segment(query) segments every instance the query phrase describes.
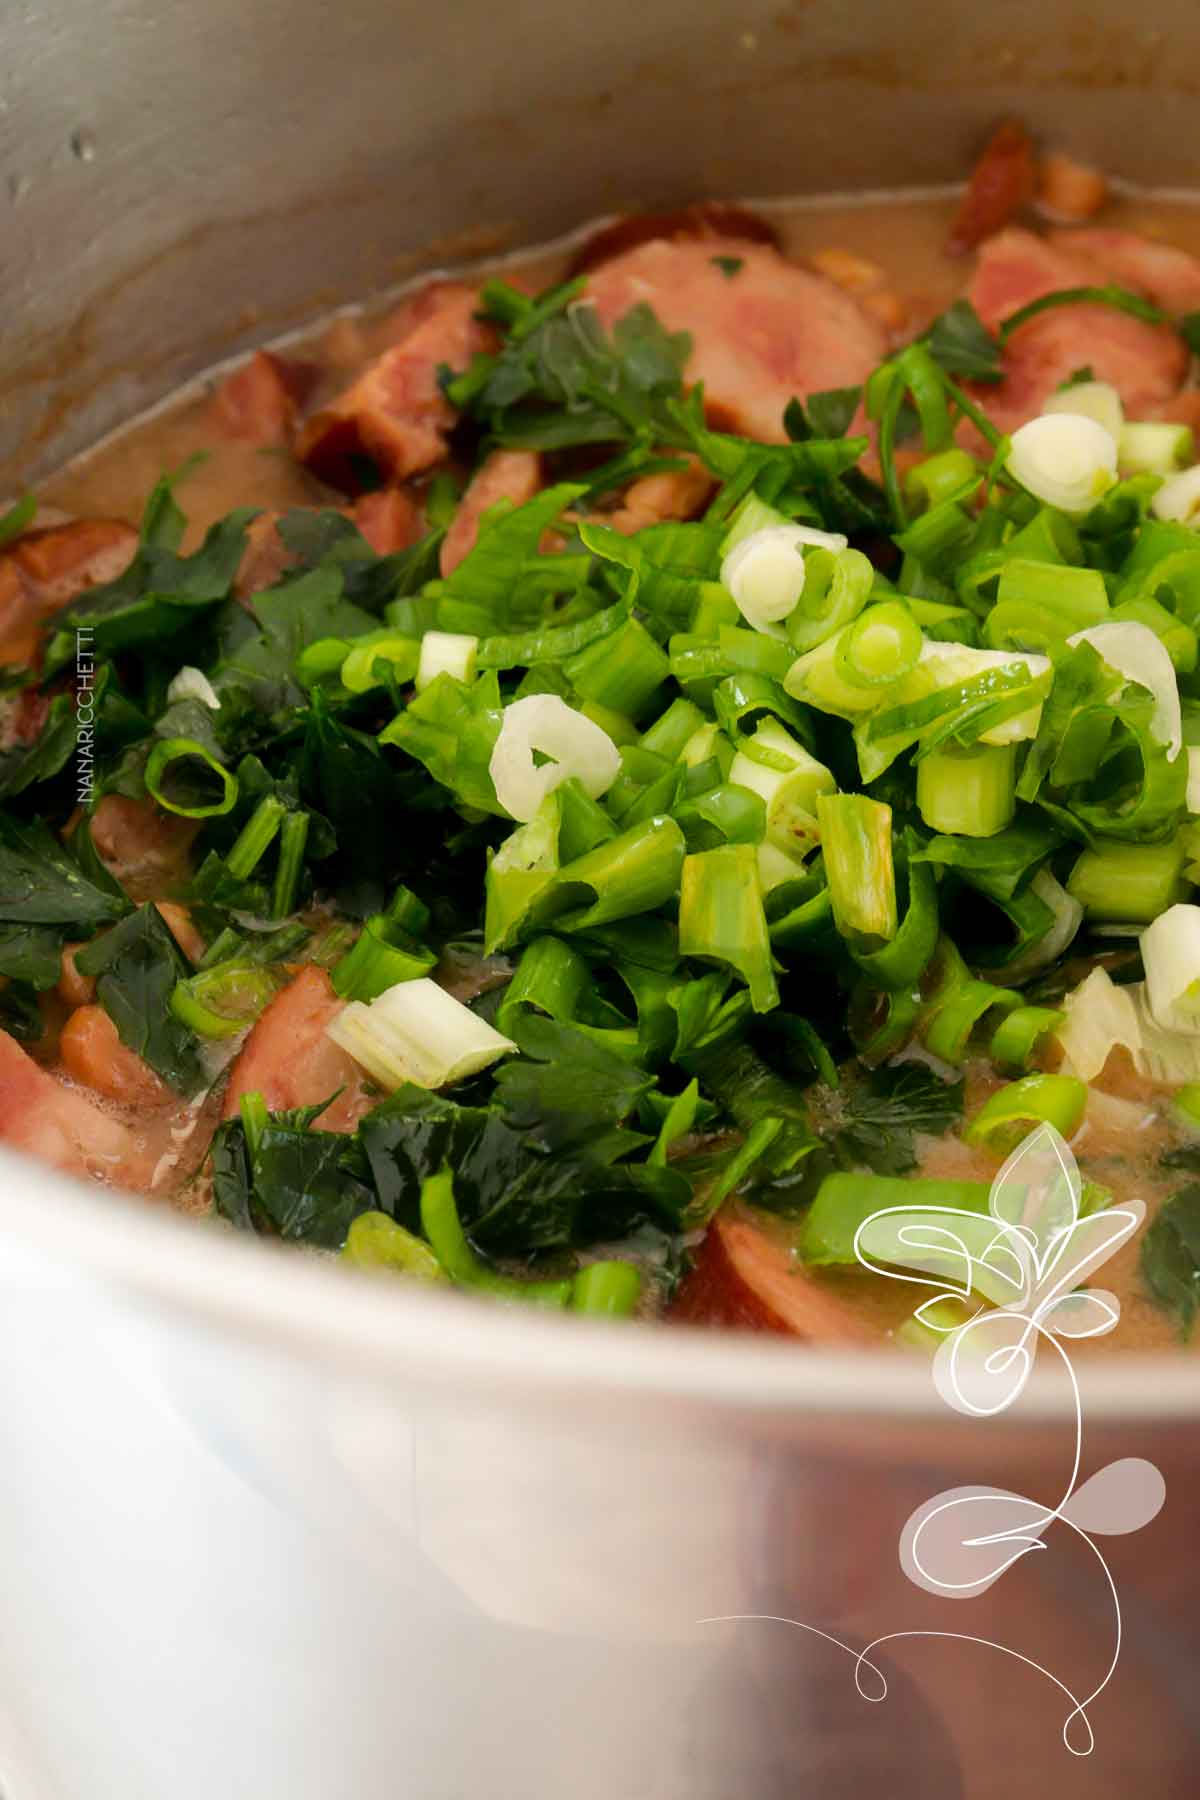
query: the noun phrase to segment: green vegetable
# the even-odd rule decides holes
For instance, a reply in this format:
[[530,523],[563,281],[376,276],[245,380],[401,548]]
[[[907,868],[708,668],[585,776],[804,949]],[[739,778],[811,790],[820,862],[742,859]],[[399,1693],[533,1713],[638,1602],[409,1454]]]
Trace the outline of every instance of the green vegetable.
[[419,1238],[382,1212],[370,1211],[360,1214],[351,1224],[341,1254],[344,1259],[360,1267],[390,1269],[426,1282],[445,1280],[445,1272],[433,1251]]
[[918,1159],[913,1139],[916,1132],[940,1136],[961,1122],[963,1108],[964,1082],[947,1082],[921,1063],[905,1063],[875,1070],[865,1081],[852,1087],[834,1113],[835,1127],[830,1144],[838,1161],[848,1166],[865,1165],[880,1175],[900,1176],[917,1167]]
[[772,967],[771,947],[762,901],[755,849],[748,844],[734,844],[685,857],[682,867],[679,910],[680,954],[725,962],[747,982],[754,1011],[767,1012],[777,1005],[779,996]]
[[840,932],[869,940],[889,940],[896,935],[898,920],[892,848],[892,815],[890,806],[860,795],[820,795],[816,798],[826,874],[829,884],[835,920]]
[[633,1314],[640,1298],[642,1282],[640,1273],[631,1263],[617,1260],[592,1262],[577,1273],[572,1283],[569,1304],[572,1310],[597,1316],[626,1317]]
[[74,935],[85,935],[100,927],[114,923],[130,911],[129,902],[101,868],[94,876],[86,871],[41,822],[21,820],[0,810],[0,922],[23,925],[51,925],[71,928]]
[[97,978],[96,997],[116,1026],[121,1042],[150,1066],[168,1085],[183,1095],[192,1095],[209,1082],[193,1032],[180,1019],[170,1004],[177,986],[188,978],[190,969],[154,905],[146,904],[77,952],[74,960],[80,974]]
[[1161,1309],[1173,1316],[1182,1340],[1190,1337],[1200,1299],[1200,1183],[1190,1183],[1165,1202],[1151,1222],[1142,1239],[1140,1265],[1143,1280]]
[[950,1208],[980,1215],[994,1234],[994,1221],[987,1221],[989,1186],[984,1182],[903,1178],[837,1172],[823,1179],[806,1220],[800,1246],[804,1261],[817,1266],[857,1263],[855,1240],[858,1229],[870,1216],[887,1208]]
[[1038,1123],[1049,1122],[1065,1137],[1072,1137],[1082,1121],[1087,1099],[1087,1084],[1072,1077],[1055,1074],[1033,1074],[1000,1088],[987,1099],[968,1125],[964,1134],[965,1141],[1000,1151],[1012,1150]]
[[151,753],[145,769],[146,788],[165,810],[190,818],[203,818],[222,815],[232,810],[238,795],[237,779],[199,742],[183,736],[159,740]]

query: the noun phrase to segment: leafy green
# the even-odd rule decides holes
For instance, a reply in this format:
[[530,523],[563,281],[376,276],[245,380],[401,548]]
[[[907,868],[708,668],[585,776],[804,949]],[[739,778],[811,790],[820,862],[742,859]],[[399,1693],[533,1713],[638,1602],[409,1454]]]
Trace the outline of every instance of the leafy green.
[[450,403],[484,422],[491,439],[503,445],[547,450],[652,437],[663,421],[663,401],[682,392],[682,372],[692,345],[686,333],[668,334],[647,305],[634,306],[606,334],[592,305],[580,302],[582,282],[567,283],[532,300],[502,282],[488,282],[483,289],[484,307],[506,328],[506,342],[494,356],[478,356],[468,371],[445,382]]
[[436,781],[464,805],[485,812],[507,817],[498,803],[488,767],[501,724],[501,702],[497,677],[492,669],[468,686],[447,673],[441,674],[380,733],[380,743],[396,745],[423,764]]
[[51,700],[46,719],[36,739],[30,743],[16,746],[0,754],[0,798],[7,798],[57,774],[65,767],[76,747],[78,734],[74,705],[70,696],[59,694]]
[[400,774],[371,737],[340,721],[327,709],[318,691],[306,719],[300,766],[300,785],[303,798],[329,820],[336,819],[340,868],[351,877],[381,875],[394,865],[396,858],[396,835],[405,811],[406,790]]
[[34,493],[28,492],[0,516],[0,548],[14,540],[27,530],[33,522],[37,511],[37,502]]
[[147,903],[75,954],[79,973],[97,978],[97,998],[117,1028],[122,1043],[145,1061],[168,1085],[186,1096],[208,1084],[196,1037],[173,1014],[170,1003],[176,984],[190,975],[190,968],[154,905]]
[[1101,305],[1121,311],[1151,324],[1164,323],[1168,316],[1162,309],[1139,294],[1113,283],[1060,289],[1036,298],[1005,318],[998,327],[1001,345],[1022,325],[1045,311],[1066,305],[1085,304]]
[[321,638],[352,638],[375,629],[375,616],[344,598],[345,577],[341,567],[325,564],[254,595],[253,619],[240,607],[232,608],[224,621],[222,653],[212,676],[214,689],[223,697],[232,690],[244,690],[257,711],[273,715],[302,703],[305,697],[293,674],[296,658],[310,644]]
[[718,255],[710,258],[711,263],[718,268],[727,279],[731,279],[739,272],[744,265],[744,259],[732,256]]
[[1163,1204],[1142,1238],[1140,1258],[1142,1276],[1155,1300],[1163,1310],[1173,1315],[1182,1338],[1190,1337],[1200,1299],[1200,1182],[1193,1182],[1180,1190]]
[[[506,632],[532,623],[528,605],[523,605],[522,576],[526,564],[537,556],[542,535],[585,490],[581,484],[561,483],[546,489],[526,504],[490,515],[482,526],[476,543],[451,574],[443,588],[445,598],[477,607],[491,629]],[[532,618],[540,618],[542,608],[539,596]]]
[[81,935],[120,919],[129,909],[129,903],[111,885],[87,874],[42,822],[22,820],[0,811],[0,921],[17,924],[62,925]]
[[352,1137],[311,1128],[323,1106],[269,1114],[251,1153],[241,1120],[226,1121],[215,1135],[211,1155],[214,1208],[237,1227],[329,1249],[341,1247],[353,1219],[376,1204],[361,1150]]
[[60,973],[62,940],[59,933],[50,928],[26,925],[0,926],[0,976],[9,981],[20,981],[39,991],[50,989],[56,984]]
[[1003,379],[1001,346],[985,327],[971,303],[961,297],[938,317],[920,339],[936,363],[947,373],[976,381],[993,382]]
[[902,1175],[917,1167],[918,1159],[913,1141],[915,1133],[942,1135],[962,1119],[964,1081],[944,1082],[933,1070],[918,1062],[877,1069],[864,1081],[849,1090],[837,1111],[831,1146],[838,1161],[848,1167],[865,1164],[880,1175]]
[[127,569],[113,581],[94,587],[60,614],[45,658],[48,675],[67,665],[75,655],[78,631],[87,628],[90,648],[99,655],[163,644],[227,600],[246,546],[246,530],[258,509],[237,508],[211,527],[198,551],[189,557],[180,557],[164,538],[160,521],[165,503],[152,499],[146,513],[151,523]]

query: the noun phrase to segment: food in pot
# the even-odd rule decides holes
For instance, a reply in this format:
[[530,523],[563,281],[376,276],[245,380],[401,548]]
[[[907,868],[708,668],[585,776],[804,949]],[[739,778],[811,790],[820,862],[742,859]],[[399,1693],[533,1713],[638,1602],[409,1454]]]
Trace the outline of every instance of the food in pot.
[[1122,1343],[1170,1343],[1191,1330],[1200,1262],[1200,496],[1193,349],[1200,339],[1200,228],[1187,209],[1110,199],[1103,178],[1000,127],[956,208],[922,197],[859,206],[705,207],[612,223],[572,246],[420,289],[248,360],[65,471],[0,524],[4,744],[0,764],[0,1138],[74,1174],[220,1215],[232,1228],[336,1252],[349,1262],[520,1304],[749,1326],[835,1346],[921,1339],[904,1290],[856,1266],[855,1225],[894,1196],[981,1212],[1004,1156],[1043,1122],[1072,1144],[1089,1211],[1138,1194],[1151,1221],[1106,1274],[1123,1295]]

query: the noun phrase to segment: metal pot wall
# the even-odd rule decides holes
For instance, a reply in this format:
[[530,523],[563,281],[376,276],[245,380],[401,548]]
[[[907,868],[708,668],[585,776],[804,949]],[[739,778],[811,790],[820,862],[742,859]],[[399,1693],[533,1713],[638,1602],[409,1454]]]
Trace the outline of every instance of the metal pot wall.
[[[1129,1357],[1086,1366],[1083,1472],[1119,1456],[1148,1456],[1167,1477],[1167,1506],[1149,1529],[1109,1546],[1125,1635],[1117,1673],[1090,1709],[1096,1748],[1066,1719],[1105,1674],[1115,1633],[1113,1594],[1093,1550],[1065,1528],[976,1600],[922,1594],[900,1570],[897,1537],[915,1505],[946,1488],[977,1480],[1050,1502],[1063,1490],[1076,1447],[1070,1386],[1047,1376],[1005,1417],[983,1424],[946,1410],[921,1359],[825,1358],[776,1343],[515,1317],[345,1278],[337,1269],[209,1233],[7,1157],[0,1159],[0,1789],[6,1800],[385,1800],[561,1800],[782,1800],[797,1794],[977,1797],[1050,1789],[1067,1800],[1149,1778],[1160,1797],[1194,1794],[1200,1767],[1191,1680],[1200,1650],[1193,1536],[1200,1394],[1190,1363]],[[1018,1],[992,17],[954,4],[612,5],[598,12],[523,0],[504,11],[285,0],[166,9],[144,0],[36,1],[0,16],[0,245],[6,313],[0,355],[0,488],[37,475],[216,358],[423,266],[552,233],[615,206],[954,179],[990,120],[1009,110],[1133,180],[1193,184],[1200,22],[1189,7],[1161,6],[1146,27],[1111,0],[1078,9]],[[883,1699],[856,1653],[897,1632],[869,1658],[889,1682]]]

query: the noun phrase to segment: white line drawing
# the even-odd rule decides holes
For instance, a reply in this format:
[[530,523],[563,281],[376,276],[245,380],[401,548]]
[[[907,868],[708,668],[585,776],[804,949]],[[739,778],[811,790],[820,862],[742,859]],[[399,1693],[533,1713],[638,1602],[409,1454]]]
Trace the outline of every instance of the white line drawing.
[[[900,1565],[912,1583],[937,1596],[962,1600],[980,1595],[1026,1555],[1046,1549],[1043,1535],[1054,1522],[1066,1524],[1095,1556],[1111,1597],[1114,1625],[1112,1659],[1096,1687],[1082,1697],[1032,1657],[991,1639],[947,1631],[898,1631],[880,1636],[859,1651],[818,1628],[772,1615],[726,1615],[699,1623],[757,1619],[791,1625],[831,1641],[856,1661],[855,1682],[861,1697],[876,1704],[887,1697],[887,1680],[870,1656],[885,1643],[916,1637],[952,1638],[992,1649],[1033,1668],[1057,1687],[1071,1704],[1061,1732],[1065,1748],[1075,1756],[1089,1756],[1096,1743],[1087,1709],[1109,1685],[1119,1662],[1123,1633],[1117,1586],[1094,1537],[1138,1531],[1155,1517],[1166,1499],[1161,1471],[1141,1457],[1114,1460],[1079,1485],[1083,1442],[1081,1390],[1064,1341],[1104,1335],[1119,1323],[1120,1303],[1109,1291],[1080,1287],[1141,1225],[1146,1211],[1140,1200],[1087,1211],[1075,1157],[1057,1129],[1045,1122],[1012,1152],[990,1187],[987,1213],[946,1206],[916,1205],[884,1208],[865,1219],[855,1234],[854,1252],[863,1266],[887,1278],[935,1289],[913,1315],[943,1337],[932,1362],[935,1385],[946,1404],[973,1418],[995,1417],[1017,1401],[1030,1376],[1040,1339],[1053,1349],[1066,1369],[1073,1401],[1074,1441],[1069,1480],[1053,1508],[1006,1490],[976,1485],[949,1489],[922,1503],[902,1526],[899,1542]],[[946,1324],[944,1302],[950,1297],[975,1311]],[[866,1693],[861,1676],[869,1668],[880,1690]]]

